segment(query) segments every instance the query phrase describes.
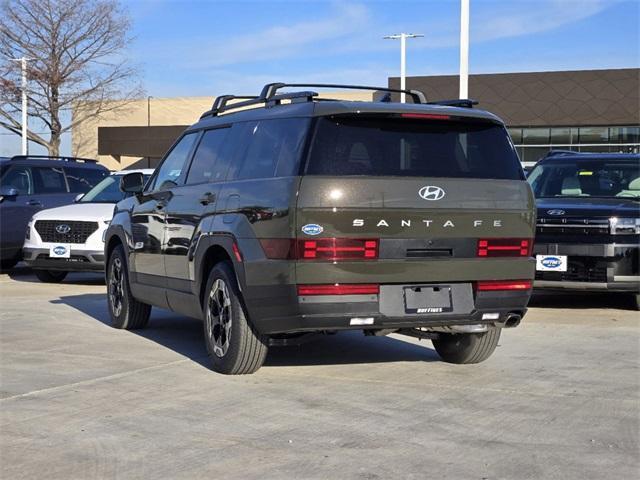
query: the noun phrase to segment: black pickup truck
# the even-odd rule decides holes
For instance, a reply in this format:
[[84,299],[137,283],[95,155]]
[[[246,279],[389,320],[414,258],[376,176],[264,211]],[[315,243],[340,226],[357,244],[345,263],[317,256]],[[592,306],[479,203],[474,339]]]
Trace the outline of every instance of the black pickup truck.
[[629,294],[636,309],[640,308],[640,154],[608,154],[561,152],[552,152],[548,156],[539,161],[528,177],[536,198],[538,218],[534,251],[536,258],[535,289],[569,289],[587,291],[609,291]]

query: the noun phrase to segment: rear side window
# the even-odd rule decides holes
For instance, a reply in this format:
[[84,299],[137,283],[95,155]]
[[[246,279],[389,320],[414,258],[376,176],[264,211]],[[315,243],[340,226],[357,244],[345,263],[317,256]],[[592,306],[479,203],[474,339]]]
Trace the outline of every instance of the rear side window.
[[101,169],[69,167],[64,167],[70,191],[74,193],[86,193],[103,180],[108,175],[107,171]]
[[34,176],[35,190],[37,194],[44,194],[67,193],[67,191],[63,169],[56,167],[33,167],[32,169]]
[[461,122],[445,120],[408,119],[402,118],[368,119],[347,117],[328,117],[319,119],[305,174],[314,175],[343,176],[348,175],[474,178],[524,180],[519,160],[503,126],[486,122]]
[[195,153],[187,177],[186,184],[195,184],[207,182],[215,182],[223,180],[226,173],[227,163],[222,161],[222,146],[230,128],[219,128],[219,129],[209,130],[204,133]]
[[2,187],[14,188],[18,191],[20,195],[26,195],[33,194],[34,192],[33,180],[31,168],[26,166],[14,166],[7,170],[7,171],[2,178],[1,183]]
[[241,144],[247,145],[243,155],[234,164],[230,173],[230,179],[255,179],[297,175],[300,157],[309,123],[309,118],[290,118],[288,119],[276,119],[245,123],[243,135],[244,140]]

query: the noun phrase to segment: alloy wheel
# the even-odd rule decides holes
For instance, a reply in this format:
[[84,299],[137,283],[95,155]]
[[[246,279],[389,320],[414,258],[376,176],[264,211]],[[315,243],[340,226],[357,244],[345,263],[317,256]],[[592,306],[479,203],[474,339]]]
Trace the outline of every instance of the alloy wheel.
[[210,292],[207,304],[207,330],[215,355],[221,358],[226,354],[229,348],[232,322],[232,311],[231,300],[228,288],[223,279],[216,279],[213,284]]
[[109,281],[109,299],[111,304],[113,315],[118,318],[122,312],[124,293],[124,284],[122,263],[120,258],[115,258],[113,261]]

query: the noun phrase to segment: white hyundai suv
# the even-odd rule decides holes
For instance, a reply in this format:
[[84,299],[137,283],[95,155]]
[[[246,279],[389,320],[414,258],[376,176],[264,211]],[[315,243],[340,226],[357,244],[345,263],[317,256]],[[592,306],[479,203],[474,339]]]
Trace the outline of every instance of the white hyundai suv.
[[44,282],[61,282],[70,271],[104,271],[104,233],[112,218],[114,205],[124,198],[125,194],[119,190],[120,179],[123,175],[134,172],[141,172],[147,180],[154,169],[137,169],[116,172],[105,178],[86,194],[78,196],[73,204],[39,211],[32,218],[27,227],[23,253],[24,261],[33,268],[38,279]]

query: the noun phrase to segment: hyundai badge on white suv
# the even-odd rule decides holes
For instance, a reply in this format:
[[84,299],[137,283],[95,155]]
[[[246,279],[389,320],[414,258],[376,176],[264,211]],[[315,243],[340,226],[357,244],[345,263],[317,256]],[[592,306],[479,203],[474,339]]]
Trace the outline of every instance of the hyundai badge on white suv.
[[104,179],[92,189],[78,199],[73,204],[39,211],[32,218],[27,227],[23,253],[25,262],[34,269],[38,279],[44,282],[61,282],[70,271],[104,271],[104,241],[103,236],[112,218],[114,204],[123,199],[124,195],[119,188],[120,178],[126,173],[141,172],[147,178],[152,174],[152,169],[128,170],[116,172]]

